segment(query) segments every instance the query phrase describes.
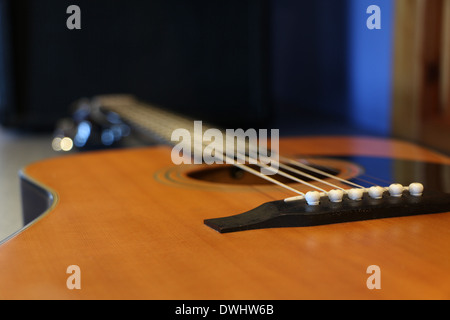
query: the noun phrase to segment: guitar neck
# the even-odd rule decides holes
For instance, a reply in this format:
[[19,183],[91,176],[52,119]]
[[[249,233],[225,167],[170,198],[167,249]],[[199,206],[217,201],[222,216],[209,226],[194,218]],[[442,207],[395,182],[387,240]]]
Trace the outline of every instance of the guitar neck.
[[[172,140],[172,132],[178,128],[183,128],[193,133],[194,131],[194,120],[166,110],[162,108],[136,99],[132,96],[124,95],[98,96],[92,100],[93,107],[97,107],[103,110],[116,113],[126,122],[130,124],[135,129],[150,135],[165,143],[174,144]],[[211,126],[202,125],[202,133]]]
[[[276,145],[278,145],[278,130],[271,129],[271,138],[269,142],[267,130],[263,129],[258,132],[254,129],[247,130],[239,129],[235,130],[231,129],[225,130],[218,128],[214,128],[210,125],[176,113],[169,111],[157,106],[137,100],[133,96],[123,95],[113,95],[111,96],[99,96],[93,99],[92,104],[93,108],[99,108],[108,112],[113,112],[117,114],[135,129],[165,144],[173,145],[178,144],[183,145],[183,149],[189,149],[194,156],[199,157],[212,140],[214,141],[214,149],[217,150],[223,160],[228,157],[227,163],[239,158],[243,158],[242,162],[247,162],[247,158],[250,153],[257,157],[262,153],[267,156],[269,151],[271,155],[273,150],[268,149],[268,144],[273,145],[273,137],[276,141]],[[183,140],[176,132],[177,129],[183,130],[180,133],[185,133]],[[205,142],[204,137],[207,131],[209,135]],[[277,149],[274,153],[278,153]]]

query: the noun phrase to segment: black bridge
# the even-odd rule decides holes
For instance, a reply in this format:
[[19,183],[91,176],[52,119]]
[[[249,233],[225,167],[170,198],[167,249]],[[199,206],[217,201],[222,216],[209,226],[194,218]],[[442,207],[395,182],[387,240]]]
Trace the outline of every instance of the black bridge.
[[319,205],[308,205],[305,199],[287,202],[283,200],[268,202],[254,209],[244,213],[232,216],[205,220],[206,225],[221,233],[225,233],[256,229],[290,227],[304,227],[339,223],[356,221],[437,213],[450,212],[450,194],[425,190],[422,196],[413,196],[405,191],[401,197],[393,197],[386,192],[381,199],[371,198],[366,192],[361,200],[357,201],[344,198],[342,202],[331,202],[327,197],[323,197]]

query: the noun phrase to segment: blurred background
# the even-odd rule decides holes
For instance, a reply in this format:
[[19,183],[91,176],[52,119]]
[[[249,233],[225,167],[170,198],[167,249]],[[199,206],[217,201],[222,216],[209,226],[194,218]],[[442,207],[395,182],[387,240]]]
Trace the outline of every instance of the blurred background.
[[[279,128],[281,135],[326,135],[347,134],[402,138],[422,144],[446,153],[450,152],[450,0],[229,0],[225,1],[195,0],[116,0],[0,0],[0,240],[22,226],[18,171],[31,162],[61,155],[52,145],[55,131],[61,126],[61,119],[74,117],[73,102],[101,94],[125,93],[178,112],[228,128],[248,127]],[[70,5],[77,5],[81,10],[81,29],[68,30],[66,23],[72,13],[65,12]],[[380,29],[369,29],[366,24],[372,13],[366,10],[373,4],[380,8]],[[122,140],[115,146],[124,147],[149,143],[136,137]],[[80,146],[69,151],[76,152],[84,149]]]

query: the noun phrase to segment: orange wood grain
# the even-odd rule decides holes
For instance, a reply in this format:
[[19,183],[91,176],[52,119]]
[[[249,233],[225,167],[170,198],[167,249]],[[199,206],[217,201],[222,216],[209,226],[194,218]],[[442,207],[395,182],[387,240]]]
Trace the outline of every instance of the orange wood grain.
[[[155,173],[171,165],[170,148],[158,147],[88,153],[47,160],[27,167],[25,173],[57,192],[58,202],[55,208],[36,222],[4,243],[0,247],[0,299],[418,299],[450,299],[450,217],[448,213],[347,223],[315,227],[259,230],[227,234],[220,234],[204,225],[203,219],[235,214],[248,210],[262,203],[287,196],[276,187],[207,189],[166,184],[155,180]],[[288,138],[280,142],[281,151],[290,154],[372,155],[450,163],[447,157],[404,142],[368,138],[321,137],[317,138]],[[68,265],[78,265],[81,269],[81,290],[69,290],[66,286]],[[377,264],[381,269],[381,290],[368,290],[366,267]]]

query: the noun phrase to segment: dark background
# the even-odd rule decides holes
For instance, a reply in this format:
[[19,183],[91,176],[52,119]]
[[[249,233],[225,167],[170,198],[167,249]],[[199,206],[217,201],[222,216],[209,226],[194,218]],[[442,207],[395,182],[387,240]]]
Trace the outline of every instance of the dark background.
[[[70,104],[77,99],[107,93],[130,93],[148,101],[219,125],[257,127],[272,125],[298,128],[307,124],[310,130],[313,122],[319,127],[328,121],[343,127],[359,130],[352,119],[350,46],[354,42],[349,31],[354,0],[318,0],[314,1],[272,0],[187,1],[183,0],[122,1],[100,0],[0,0],[1,45],[0,66],[0,121],[3,126],[39,130],[51,130],[58,119],[68,114]],[[81,8],[81,30],[68,30],[66,8],[74,3]],[[364,23],[367,17],[363,8],[359,14]]]

